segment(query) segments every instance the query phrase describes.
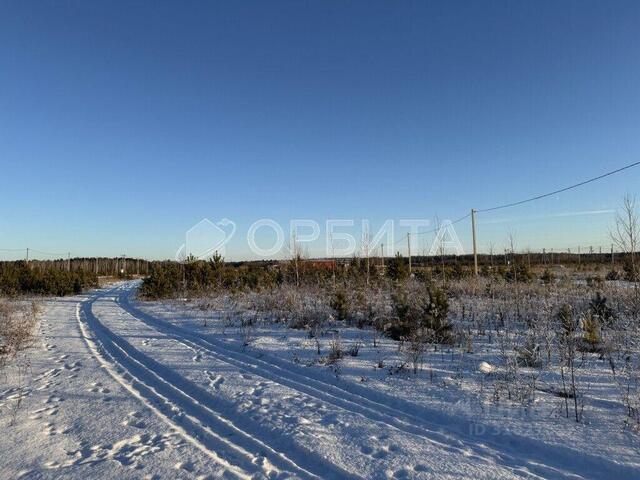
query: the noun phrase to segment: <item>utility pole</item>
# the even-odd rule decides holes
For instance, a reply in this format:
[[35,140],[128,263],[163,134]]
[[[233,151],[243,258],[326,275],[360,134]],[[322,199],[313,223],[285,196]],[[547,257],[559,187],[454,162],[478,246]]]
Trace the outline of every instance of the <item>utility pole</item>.
[[293,244],[294,264],[295,270],[296,284],[296,288],[299,287],[299,277],[298,258],[299,254],[298,253],[298,248],[295,231],[293,237]]
[[330,235],[331,254],[332,262],[332,283],[334,288],[335,288],[336,282],[336,264],[337,262],[335,256],[335,252],[333,244],[333,237],[331,233]]
[[332,260],[332,280],[333,286],[335,289],[336,281],[336,271],[337,261],[335,257],[333,257]]
[[411,250],[410,235],[410,233],[407,233],[408,252],[409,266],[409,276],[411,276],[412,270]]
[[614,267],[614,246],[615,245],[611,244],[611,258],[612,270]]
[[70,271],[71,270],[70,257],[70,252],[68,252],[67,265],[67,271]]
[[369,240],[370,242],[368,230],[365,235],[366,235],[366,283],[367,287],[369,285],[370,269],[370,265],[369,260],[370,254],[369,249],[370,251],[370,247]]
[[382,272],[384,275],[384,245],[382,242],[380,247],[381,255],[381,260]]
[[478,263],[477,255],[476,232],[476,221],[475,217],[476,211],[475,209],[471,209],[472,229],[473,250],[474,262],[474,273],[477,278],[478,274]]
[[26,251],[26,262],[28,265],[29,261],[29,249],[27,246]]

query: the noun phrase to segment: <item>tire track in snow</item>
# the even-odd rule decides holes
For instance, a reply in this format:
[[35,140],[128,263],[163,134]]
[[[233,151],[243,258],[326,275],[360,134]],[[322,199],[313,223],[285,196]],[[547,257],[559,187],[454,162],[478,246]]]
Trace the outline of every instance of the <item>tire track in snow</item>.
[[114,380],[137,398],[171,427],[177,430],[185,439],[212,458],[216,462],[229,469],[229,473],[235,478],[244,479],[251,478],[247,473],[218,456],[216,452],[212,450],[199,438],[197,425],[182,425],[176,417],[176,411],[169,401],[140,381],[133,375],[127,372],[110,352],[108,346],[110,342],[102,340],[98,334],[93,334],[82,309],[86,301],[77,303],[76,310],[76,318],[83,338],[92,355]]
[[[132,305],[130,299],[136,287],[130,283],[120,288],[116,301],[124,311],[161,333],[195,350],[203,351],[215,358],[245,371],[293,389],[301,393],[355,414],[359,414],[369,419],[420,437],[442,449],[476,459],[484,463],[500,465],[511,470],[516,475],[532,478],[600,478],[607,479],[614,475],[618,478],[636,479],[637,470],[599,457],[591,457],[585,452],[576,452],[567,447],[546,445],[535,440],[509,433],[483,437],[480,442],[451,425],[451,430],[447,425],[435,424],[408,411],[415,410],[429,416],[432,412],[406,401],[390,398],[386,394],[374,392],[357,385],[331,383],[301,371],[299,367],[282,359],[271,357],[258,358],[230,347],[210,337],[204,338],[186,329],[157,318]],[[580,457],[580,472],[575,472],[576,460],[578,453]]]
[[[288,455],[276,450],[270,445],[272,438],[260,439],[255,436],[255,431],[251,433],[235,425],[233,421],[209,407],[221,403],[208,393],[167,367],[150,358],[104,326],[92,312],[92,304],[105,293],[91,297],[77,305],[77,319],[84,337],[92,350],[115,379],[165,420],[180,431],[189,441],[227,467],[237,478],[248,478],[252,475],[261,474],[267,477],[292,476],[305,479],[326,478],[358,478],[298,447],[285,439]],[[263,436],[269,437],[268,433],[262,432]],[[259,456],[250,452],[260,452]]]

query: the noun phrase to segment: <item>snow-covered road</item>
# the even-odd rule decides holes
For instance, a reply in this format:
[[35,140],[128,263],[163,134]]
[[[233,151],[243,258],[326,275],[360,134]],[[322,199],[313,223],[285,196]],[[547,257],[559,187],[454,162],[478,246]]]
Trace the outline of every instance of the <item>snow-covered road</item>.
[[[130,282],[79,297],[49,300],[41,325],[42,347],[31,353],[31,370],[22,381],[23,400],[15,423],[0,439],[0,478],[317,478],[607,478],[633,478],[638,473],[628,466],[589,456],[588,451],[576,459],[574,450],[550,449],[530,438],[470,434],[463,422],[432,415],[415,405],[351,382],[340,381],[295,363],[239,348],[156,317],[131,298],[138,284]],[[13,374],[8,376],[0,394],[1,415],[5,417],[17,390]]]

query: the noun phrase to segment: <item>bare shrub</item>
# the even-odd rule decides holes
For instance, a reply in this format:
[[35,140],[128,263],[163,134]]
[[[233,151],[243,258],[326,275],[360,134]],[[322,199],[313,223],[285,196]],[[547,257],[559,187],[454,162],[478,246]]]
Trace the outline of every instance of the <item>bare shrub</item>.
[[411,333],[404,349],[404,352],[407,363],[411,364],[413,373],[416,374],[421,367],[427,344],[427,335],[421,328]]
[[579,387],[577,372],[579,365],[577,357],[577,353],[579,346],[579,339],[576,335],[577,325],[573,310],[570,305],[565,305],[560,310],[558,314],[558,318],[560,322],[560,327],[558,335],[558,347],[560,359],[560,369],[565,405],[565,415],[569,419],[569,399],[573,399],[573,413],[576,422],[581,422],[584,408],[584,402],[582,394]]
[[341,337],[339,331],[336,331],[329,345],[329,350],[326,361],[327,365],[332,365],[338,362],[344,356],[344,352],[342,346]]
[[535,368],[541,367],[542,363],[540,346],[534,334],[528,334],[525,339],[523,345],[516,347],[517,356],[517,360],[520,366]]
[[33,343],[35,338],[34,334],[37,324],[40,307],[36,301],[12,301],[0,299],[0,368],[4,367],[11,362],[15,368],[17,384],[16,389],[17,393],[14,397],[13,402],[9,407],[10,413],[10,425],[15,424],[20,407],[25,396],[24,392],[23,379],[30,366],[30,361],[26,351]]
[[350,356],[355,357],[357,357],[359,353],[362,344],[360,340],[358,340],[350,346],[347,352]]
[[638,250],[640,239],[640,224],[635,197],[630,195],[624,195],[621,212],[617,214],[615,222],[615,227],[610,233],[611,238],[618,248],[629,256],[629,261],[625,266],[626,278],[633,283],[634,287],[634,314],[637,315],[640,310],[640,288],[638,284],[638,268],[636,260],[636,253]]
[[8,361],[16,357],[18,354],[32,345],[39,311],[39,306],[35,301],[27,302],[10,301],[0,299],[0,366],[6,365]]
[[240,330],[242,342],[242,346],[246,347],[250,345],[254,338],[254,332],[256,321],[257,314],[248,312],[243,315],[241,319]]

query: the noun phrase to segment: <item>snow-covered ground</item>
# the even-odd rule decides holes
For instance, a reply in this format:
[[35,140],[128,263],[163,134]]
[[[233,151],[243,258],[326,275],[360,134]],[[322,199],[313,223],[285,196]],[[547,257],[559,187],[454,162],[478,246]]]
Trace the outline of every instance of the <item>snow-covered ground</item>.
[[[618,405],[606,380],[605,367],[595,364],[589,371],[591,385],[584,425],[561,417],[561,398],[542,393],[526,408],[488,403],[481,390],[491,388],[485,374],[476,370],[481,361],[494,361],[488,346],[474,345],[474,353],[455,360],[448,351],[431,352],[419,374],[393,371],[403,360],[395,342],[384,340],[375,348],[367,330],[342,329],[344,349],[357,342],[361,344],[357,357],[347,355],[331,367],[317,360],[326,355],[331,335],[321,341],[321,357],[306,332],[288,329],[280,325],[261,325],[251,332],[250,346],[243,346],[243,333],[220,317],[209,318],[205,327],[202,316],[173,302],[140,302],[135,299],[136,282],[128,282],[79,297],[47,300],[41,322],[38,346],[30,351],[30,367],[22,376],[10,365],[0,376],[0,478],[457,478],[640,478],[640,454],[636,436],[616,425]],[[18,395],[24,395],[14,425],[9,425]]]

